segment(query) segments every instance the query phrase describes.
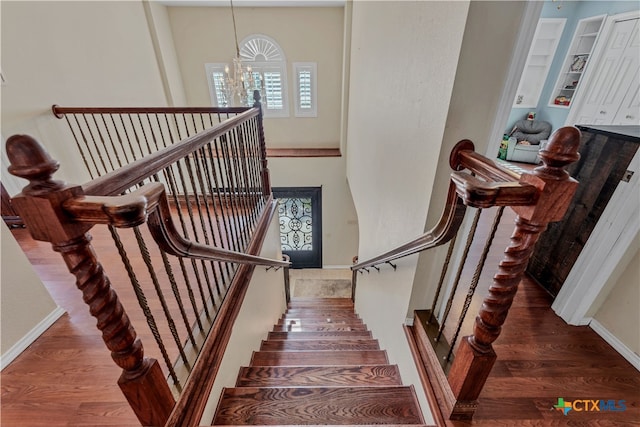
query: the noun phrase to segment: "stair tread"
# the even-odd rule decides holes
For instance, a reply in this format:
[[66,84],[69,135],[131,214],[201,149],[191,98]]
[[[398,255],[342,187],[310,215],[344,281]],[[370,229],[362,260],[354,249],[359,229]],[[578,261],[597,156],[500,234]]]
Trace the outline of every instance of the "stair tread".
[[296,366],[319,365],[323,366],[330,365],[380,364],[388,364],[387,353],[383,350],[353,350],[331,351],[315,350],[313,351],[298,351],[294,352],[280,351],[254,351],[251,360],[251,366]]
[[247,425],[261,424],[269,425],[306,424],[314,423],[319,424],[352,425],[357,424],[424,424],[412,387],[395,386],[393,387],[341,387],[269,388],[245,387],[224,389],[216,413],[213,425],[222,425],[226,424]]
[[331,323],[306,323],[304,324],[287,325],[283,324],[279,325],[274,325],[273,332],[282,331],[293,331],[308,332],[331,331],[367,331],[367,326],[363,324],[352,325]]
[[280,331],[274,332],[272,331],[268,333],[268,339],[281,340],[288,340],[292,341],[297,340],[306,340],[313,339],[326,340],[330,339],[335,340],[355,338],[372,338],[372,333],[369,331],[344,331],[334,330],[332,331],[302,332]]
[[374,339],[352,339],[330,340],[311,340],[270,340],[262,341],[260,350],[279,351],[317,350],[380,350],[378,341]]
[[237,387],[253,387],[330,386],[353,386],[357,385],[368,386],[379,386],[402,385],[399,370],[396,365],[355,365],[351,366],[271,366],[267,367],[259,366],[241,367],[236,384]]

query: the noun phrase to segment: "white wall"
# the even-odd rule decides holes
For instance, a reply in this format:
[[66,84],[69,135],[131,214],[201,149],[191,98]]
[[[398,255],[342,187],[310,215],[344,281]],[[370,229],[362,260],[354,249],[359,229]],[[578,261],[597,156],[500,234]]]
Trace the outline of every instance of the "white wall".
[[[234,387],[240,367],[249,365],[253,351],[259,350],[261,340],[266,339],[268,331],[272,330],[278,319],[286,310],[283,276],[283,269],[276,271],[272,269],[268,271],[263,267],[256,267],[254,271],[250,285],[233,328],[232,333],[215,381],[211,394],[201,421],[200,425],[210,425],[214,415],[223,387]],[[275,259],[281,259],[281,254],[279,242],[279,228],[277,215],[274,215],[259,256]]]
[[[354,2],[353,7],[349,107],[349,122],[347,146],[347,173],[358,214],[360,242],[359,257],[364,260],[417,236],[423,231],[454,82],[469,3],[465,2]],[[356,309],[389,353],[392,363],[400,363],[403,380],[407,383],[420,384],[401,326],[404,322],[417,262],[417,255],[399,261],[398,271],[366,274],[358,276]],[[429,410],[423,393],[418,392],[424,412]]]
[[[302,148],[339,147],[340,135],[343,38],[343,7],[292,7],[260,8],[236,7],[235,11],[239,43],[250,34],[264,34],[274,39],[283,50],[287,60],[288,90],[290,117],[266,119],[264,125],[267,138],[267,145],[271,148]],[[235,43],[230,9],[221,7],[169,7],[169,15],[178,58],[184,82],[187,103],[191,106],[210,106],[211,102],[205,70],[205,63],[230,63],[235,54]],[[292,62],[317,62],[318,100],[318,118],[295,118],[293,102],[293,77]]]
[[1,341],[0,354],[2,369],[16,357],[57,319],[64,312],[52,299],[30,263],[4,222],[0,227],[1,255],[0,301],[1,327],[0,333]]

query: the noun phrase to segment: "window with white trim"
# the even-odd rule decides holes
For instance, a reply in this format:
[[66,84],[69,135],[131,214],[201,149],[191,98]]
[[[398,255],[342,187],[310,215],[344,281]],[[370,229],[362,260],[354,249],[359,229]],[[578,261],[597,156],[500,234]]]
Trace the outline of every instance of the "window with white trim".
[[316,63],[308,62],[293,63],[295,79],[295,117],[317,117],[317,96],[316,73],[317,67]]
[[[265,117],[289,117],[289,111],[287,93],[286,59],[282,50],[275,40],[267,36],[259,34],[254,34],[244,39],[240,45],[240,58],[244,66],[250,67],[257,87],[262,91],[262,104]],[[212,103],[216,107],[232,106],[232,100],[228,100],[224,89],[226,76],[225,67],[232,67],[232,64],[216,63],[210,63],[205,65]],[[253,93],[248,93],[247,105],[253,104]]]

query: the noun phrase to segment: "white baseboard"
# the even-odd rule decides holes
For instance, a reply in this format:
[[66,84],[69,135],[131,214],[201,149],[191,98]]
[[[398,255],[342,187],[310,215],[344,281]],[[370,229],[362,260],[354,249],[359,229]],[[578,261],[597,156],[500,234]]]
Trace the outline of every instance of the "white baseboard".
[[640,371],[640,355],[636,354],[608,330],[601,323],[594,319],[591,319],[589,326],[609,344],[628,361],[638,370]]
[[345,269],[347,270],[351,268],[351,265],[323,265],[322,269]]
[[57,320],[64,314],[67,312],[58,305],[52,312],[41,321],[23,337],[17,342],[5,353],[0,356],[0,370],[3,370],[7,366],[29,346]]

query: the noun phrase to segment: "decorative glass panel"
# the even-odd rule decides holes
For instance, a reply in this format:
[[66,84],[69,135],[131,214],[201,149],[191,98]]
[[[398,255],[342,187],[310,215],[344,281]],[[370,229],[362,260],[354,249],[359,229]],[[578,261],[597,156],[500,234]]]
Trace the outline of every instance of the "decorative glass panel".
[[312,234],[312,211],[311,198],[281,198],[278,203],[278,209],[280,225],[281,244],[283,251],[301,251],[313,249]]

